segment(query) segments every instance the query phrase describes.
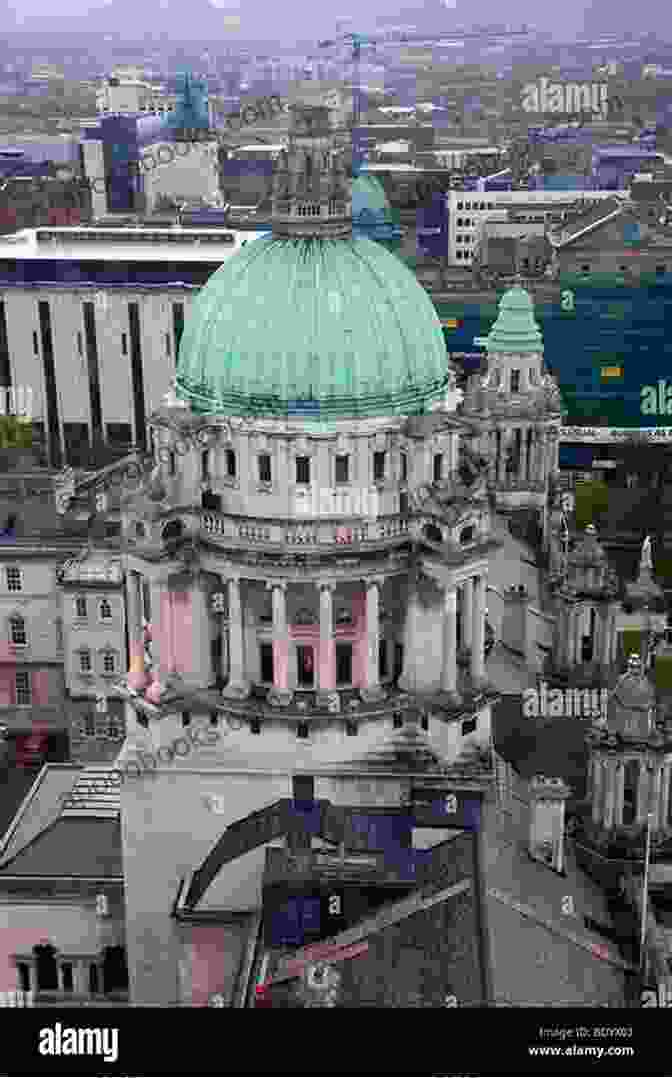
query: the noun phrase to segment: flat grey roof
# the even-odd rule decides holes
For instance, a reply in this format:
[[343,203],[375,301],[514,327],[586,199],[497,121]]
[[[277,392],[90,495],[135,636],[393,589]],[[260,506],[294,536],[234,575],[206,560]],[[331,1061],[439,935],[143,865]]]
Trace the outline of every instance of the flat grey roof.
[[[223,262],[247,244],[268,233],[217,229],[189,229],[171,228],[159,229],[65,228],[24,229],[14,234],[0,237],[0,259],[93,261],[98,260],[112,261],[203,262]],[[135,234],[150,232],[156,235],[157,239],[132,242]],[[170,242],[177,235],[183,237],[193,233],[193,241]],[[38,232],[52,234],[57,239],[38,241]],[[223,232],[234,236],[234,243],[223,242]],[[102,239],[86,238],[87,232],[102,235]]]

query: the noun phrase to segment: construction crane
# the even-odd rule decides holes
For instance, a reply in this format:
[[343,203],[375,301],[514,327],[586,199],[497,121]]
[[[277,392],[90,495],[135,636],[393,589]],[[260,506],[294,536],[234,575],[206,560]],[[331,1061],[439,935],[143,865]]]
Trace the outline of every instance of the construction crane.
[[447,32],[437,36],[419,33],[400,34],[396,35],[388,34],[378,37],[352,32],[342,34],[333,39],[318,41],[318,48],[329,48],[345,44],[349,45],[352,50],[353,78],[353,165],[353,177],[359,174],[363,157],[360,126],[361,120],[361,93],[360,70],[361,53],[363,48],[370,47],[410,44],[440,45],[444,43],[449,44],[458,40],[481,39],[508,39],[512,37],[529,37],[535,32],[531,29],[526,26],[518,30],[503,29],[493,29]]

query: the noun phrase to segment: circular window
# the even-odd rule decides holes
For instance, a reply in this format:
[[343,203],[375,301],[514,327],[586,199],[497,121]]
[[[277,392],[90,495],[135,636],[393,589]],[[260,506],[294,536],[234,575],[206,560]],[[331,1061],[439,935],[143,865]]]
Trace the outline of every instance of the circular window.
[[475,527],[471,525],[462,529],[460,533],[459,540],[462,545],[464,545],[473,541],[475,537]]
[[175,540],[181,538],[183,533],[183,526],[181,521],[175,520],[167,524],[164,528],[162,534],[162,539],[165,541]]
[[429,524],[425,525],[424,530],[424,535],[430,542],[437,543],[443,543],[443,535],[440,529],[434,524]]

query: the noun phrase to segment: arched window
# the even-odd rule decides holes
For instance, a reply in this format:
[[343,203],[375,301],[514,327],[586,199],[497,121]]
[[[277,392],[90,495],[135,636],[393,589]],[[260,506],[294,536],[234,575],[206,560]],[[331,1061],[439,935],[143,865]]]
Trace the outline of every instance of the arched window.
[[10,629],[10,639],[12,644],[18,646],[25,646],[27,643],[27,637],[25,619],[22,615],[15,614],[10,617],[9,623]]
[[461,530],[459,538],[460,543],[464,545],[473,541],[475,536],[475,528],[473,525],[469,525]]
[[353,625],[353,616],[351,611],[345,607],[340,607],[336,613],[335,621],[336,625]]
[[299,625],[308,625],[315,624],[317,620],[316,616],[307,608],[301,608],[296,614],[294,618],[294,624]]
[[99,616],[101,621],[111,621],[113,616],[110,602],[106,597],[100,600],[99,609]]

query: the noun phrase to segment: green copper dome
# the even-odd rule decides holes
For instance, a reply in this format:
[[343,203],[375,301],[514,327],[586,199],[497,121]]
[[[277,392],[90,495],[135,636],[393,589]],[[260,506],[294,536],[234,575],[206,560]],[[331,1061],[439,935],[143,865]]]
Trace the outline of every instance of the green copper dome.
[[177,394],[201,414],[260,415],[279,417],[294,415],[317,420],[425,412],[449,382],[448,360],[440,323],[429,297],[403,263],[381,245],[369,239],[283,238],[265,236],[244,247],[215,272],[196,298],[182,336],[176,379]]
[[486,345],[487,352],[516,353],[534,353],[543,351],[543,341],[539,327],[534,317],[534,310],[531,298],[527,291],[518,285],[504,293],[500,301],[498,316],[487,338]]

